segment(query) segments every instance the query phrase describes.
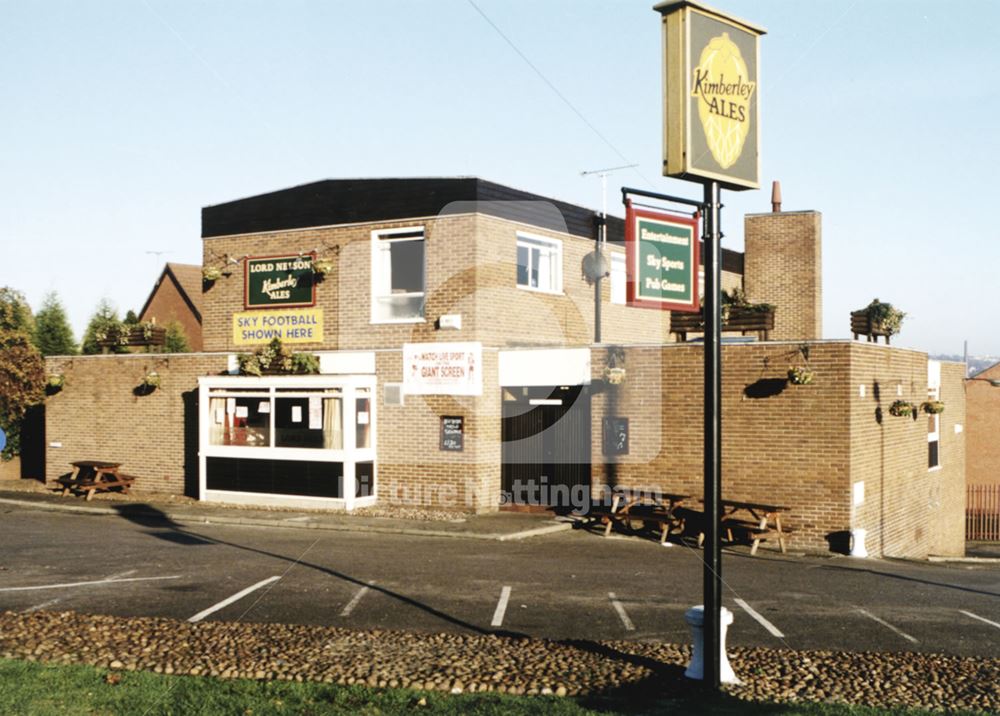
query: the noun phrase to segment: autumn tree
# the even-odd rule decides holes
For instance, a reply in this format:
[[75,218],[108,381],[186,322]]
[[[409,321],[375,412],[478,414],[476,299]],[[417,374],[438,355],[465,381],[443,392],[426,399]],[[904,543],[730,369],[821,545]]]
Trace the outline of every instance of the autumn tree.
[[0,428],[6,433],[7,443],[1,455],[6,461],[19,454],[21,423],[29,408],[42,402],[44,396],[45,374],[43,358],[32,341],[33,322],[30,309],[21,292],[5,287],[0,289]]

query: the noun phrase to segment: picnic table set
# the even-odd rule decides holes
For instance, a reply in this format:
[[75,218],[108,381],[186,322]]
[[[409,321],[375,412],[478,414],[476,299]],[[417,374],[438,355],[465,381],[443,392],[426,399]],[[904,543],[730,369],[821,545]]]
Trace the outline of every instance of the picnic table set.
[[[604,526],[603,535],[608,537],[617,523],[626,533],[635,534],[651,529],[658,531],[660,544],[667,545],[670,536],[680,537],[695,531],[697,535],[697,545],[701,548],[705,535],[700,526],[704,520],[704,511],[693,510],[688,506],[701,500],[694,495],[621,487],[615,487],[610,507],[595,504],[586,516]],[[782,524],[781,515],[791,510],[788,506],[720,499],[720,523],[728,543],[748,542],[751,548],[750,554],[755,555],[762,540],[775,539],[782,553],[786,553],[790,529]]]
[[83,460],[72,462],[72,473],[56,481],[62,485],[62,495],[85,493],[85,501],[90,501],[95,493],[119,488],[123,493],[128,494],[130,488],[137,478],[120,472],[121,463],[98,460]]

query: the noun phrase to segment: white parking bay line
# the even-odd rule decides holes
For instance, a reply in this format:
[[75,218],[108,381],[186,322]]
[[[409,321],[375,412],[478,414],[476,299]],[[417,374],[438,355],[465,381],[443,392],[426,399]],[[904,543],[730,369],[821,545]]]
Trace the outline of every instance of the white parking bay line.
[[880,624],[913,643],[920,643],[917,639],[906,633],[889,623],[876,616],[870,612],[862,608],[857,608],[857,611]]
[[491,622],[491,627],[498,627],[502,626],[503,621],[508,604],[511,592],[511,586],[503,586],[502,588],[500,597]]
[[1000,623],[992,621],[983,617],[977,615],[971,612],[964,610],[958,610],[963,614],[969,617],[983,622],[999,629],[1000,629]]
[[612,605],[623,624],[626,631],[634,631],[635,627],[625,610],[623,605],[617,598],[615,593],[609,591],[608,595]]
[[272,576],[240,591],[224,600],[202,611],[188,619],[189,622],[194,623],[202,620],[213,613],[220,610],[259,589],[280,579],[280,576]]
[[361,587],[343,609],[340,614],[341,617],[348,617],[360,601],[369,590],[370,586],[374,584],[374,581],[368,583],[368,586]]
[[772,635],[780,639],[784,638],[784,634],[773,624],[750,606],[746,601],[737,598],[733,601],[739,606],[750,616],[760,624]]
[[30,607],[24,610],[23,609],[23,613],[29,613],[41,610],[54,605],[60,602],[62,600],[59,598],[55,598]]
[[33,591],[38,590],[79,587],[106,584],[117,584],[129,582],[152,581],[178,579],[181,575],[173,575],[169,576],[127,578],[123,579],[118,578],[55,584],[20,587],[8,587],[0,588],[0,592]]

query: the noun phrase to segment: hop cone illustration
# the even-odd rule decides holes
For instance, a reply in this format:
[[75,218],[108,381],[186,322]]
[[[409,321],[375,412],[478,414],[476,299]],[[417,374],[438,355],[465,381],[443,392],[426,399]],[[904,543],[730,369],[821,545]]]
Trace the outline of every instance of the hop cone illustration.
[[[747,82],[748,70],[738,48],[732,41],[726,32],[709,42],[702,52],[695,72],[702,77],[702,92],[696,87],[693,95],[699,97],[698,108],[699,115],[711,154],[723,169],[731,167],[740,158],[750,125],[750,103],[754,83]],[[731,85],[741,83],[751,88],[744,97],[742,93],[708,93],[704,88],[719,85]]]

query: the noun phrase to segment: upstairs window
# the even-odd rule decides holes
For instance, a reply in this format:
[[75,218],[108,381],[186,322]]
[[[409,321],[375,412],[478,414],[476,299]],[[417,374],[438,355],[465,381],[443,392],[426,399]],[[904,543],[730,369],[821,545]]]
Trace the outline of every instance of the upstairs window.
[[424,320],[425,290],[425,246],[423,229],[405,229],[372,233],[372,322],[417,322]]
[[524,288],[553,293],[562,293],[562,244],[560,240],[517,234],[517,286]]

